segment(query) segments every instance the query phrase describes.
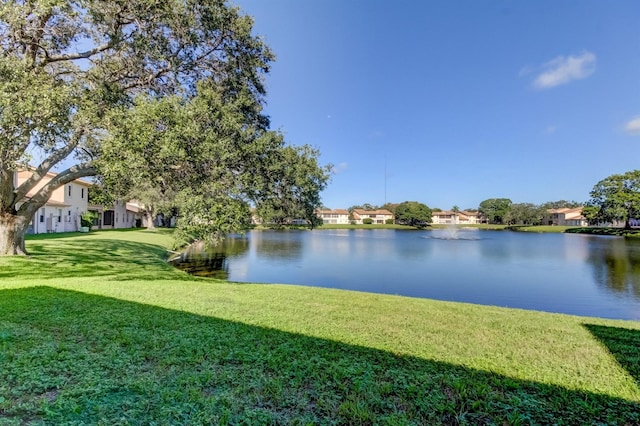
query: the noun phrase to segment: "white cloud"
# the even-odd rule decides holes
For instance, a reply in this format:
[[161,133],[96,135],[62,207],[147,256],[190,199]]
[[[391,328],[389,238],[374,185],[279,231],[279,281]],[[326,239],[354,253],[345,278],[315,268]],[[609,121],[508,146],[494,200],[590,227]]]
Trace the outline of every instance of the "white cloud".
[[342,162],[335,166],[334,167],[334,172],[337,174],[347,170],[348,167],[348,163],[346,162]]
[[586,78],[592,74],[595,70],[596,60],[595,54],[586,51],[579,55],[559,56],[541,66],[542,72],[533,80],[533,86],[539,89],[547,89],[571,82],[572,81]]
[[638,116],[629,121],[625,126],[625,129],[629,134],[634,135],[640,135],[640,116]]

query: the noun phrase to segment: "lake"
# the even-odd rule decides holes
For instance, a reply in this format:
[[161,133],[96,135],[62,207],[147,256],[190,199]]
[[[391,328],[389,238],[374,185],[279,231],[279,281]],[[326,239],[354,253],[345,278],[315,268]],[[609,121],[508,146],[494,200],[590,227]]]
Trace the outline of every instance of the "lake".
[[597,317],[640,320],[640,241],[614,237],[567,234],[472,230],[320,230],[309,231],[251,231],[243,237],[231,237],[220,247],[204,252],[194,249],[183,254],[182,268],[192,273],[243,282],[282,283],[335,288],[546,311]]

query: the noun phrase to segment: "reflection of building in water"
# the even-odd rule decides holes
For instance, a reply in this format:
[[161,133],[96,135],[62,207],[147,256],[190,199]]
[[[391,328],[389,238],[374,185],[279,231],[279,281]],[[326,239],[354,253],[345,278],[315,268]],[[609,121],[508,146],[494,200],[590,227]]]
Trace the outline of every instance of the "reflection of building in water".
[[623,238],[598,238],[593,240],[589,246],[590,251],[587,260],[592,266],[593,270],[594,280],[607,290],[616,294],[625,295],[633,295],[635,298],[640,299],[640,245],[636,242],[630,242]]

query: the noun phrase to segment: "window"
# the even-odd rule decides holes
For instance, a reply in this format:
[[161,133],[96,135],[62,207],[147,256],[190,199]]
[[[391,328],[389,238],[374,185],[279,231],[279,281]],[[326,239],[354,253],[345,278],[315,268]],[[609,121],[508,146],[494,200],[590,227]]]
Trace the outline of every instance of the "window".
[[61,222],[62,214],[62,209],[58,209],[58,211],[57,222]]
[[84,199],[84,188],[81,188],[81,198]]
[[40,223],[44,223],[45,214],[45,210],[43,207],[41,210],[40,208],[39,221]]
[[107,226],[113,226],[114,212],[113,210],[109,210],[104,212],[104,225]]
[[68,185],[68,196],[71,197],[71,189],[72,191],[71,185]]

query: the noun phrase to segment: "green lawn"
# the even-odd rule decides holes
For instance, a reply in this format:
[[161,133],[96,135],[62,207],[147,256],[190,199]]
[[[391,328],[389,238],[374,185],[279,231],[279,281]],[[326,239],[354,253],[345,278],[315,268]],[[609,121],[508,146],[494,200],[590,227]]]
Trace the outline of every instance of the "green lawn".
[[0,424],[421,424],[640,424],[640,322],[615,321],[457,303],[298,286],[230,283],[190,277],[163,262],[171,235],[141,231],[106,231],[93,233],[33,237],[27,243],[29,258],[0,258]]

